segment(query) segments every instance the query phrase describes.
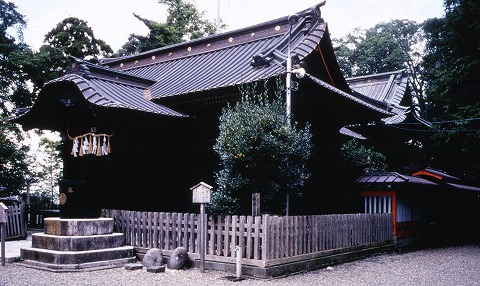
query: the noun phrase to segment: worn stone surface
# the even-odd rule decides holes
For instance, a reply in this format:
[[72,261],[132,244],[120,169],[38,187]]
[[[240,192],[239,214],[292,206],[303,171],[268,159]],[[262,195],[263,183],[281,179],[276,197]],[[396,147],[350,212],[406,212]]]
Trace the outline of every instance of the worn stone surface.
[[117,233],[101,235],[75,236],[66,236],[52,235],[41,233],[32,234],[32,247],[35,248],[63,251],[79,251],[103,249],[120,247],[124,245],[125,238],[122,233]]
[[44,233],[32,234],[32,247],[20,248],[20,255],[23,264],[32,267],[53,271],[74,271],[82,269],[95,269],[115,266],[118,267],[135,261],[134,250],[132,246],[124,246],[124,236],[120,233],[113,233],[113,218],[77,219],[47,218],[45,220]]
[[125,269],[128,270],[136,270],[143,269],[143,265],[139,263],[127,263],[129,264],[125,264]]
[[157,248],[151,248],[153,249],[149,249],[145,255],[142,260],[142,264],[147,268],[155,266],[161,266],[163,263],[163,255],[161,250]]
[[177,247],[172,253],[168,260],[167,265],[168,269],[177,270],[182,269],[185,265],[186,261],[188,258],[188,253],[186,249],[182,247]]
[[50,218],[45,218],[44,223],[44,233],[51,235],[76,236],[96,235],[109,234],[113,233],[113,229],[114,223],[112,218],[79,219],[72,219]]
[[152,266],[147,268],[147,272],[152,273],[160,273],[165,272],[165,269],[166,267],[162,265],[163,266]]
[[91,262],[113,260],[123,258],[134,257],[134,251],[132,246],[127,246],[98,250],[82,251],[62,251],[50,250],[35,248],[21,248],[21,257],[25,260],[30,260],[60,265],[65,264],[72,264],[87,263]]

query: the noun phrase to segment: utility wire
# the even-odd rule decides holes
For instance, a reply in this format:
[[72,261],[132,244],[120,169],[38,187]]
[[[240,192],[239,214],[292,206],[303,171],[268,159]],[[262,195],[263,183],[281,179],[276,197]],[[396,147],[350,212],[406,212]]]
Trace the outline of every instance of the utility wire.
[[[385,126],[391,128],[402,130],[418,132],[433,133],[457,133],[466,132],[464,133],[472,132],[476,132],[480,131],[480,128],[472,129],[459,129],[445,130],[423,129],[417,129],[401,127],[393,125],[387,124],[386,124],[382,126]],[[420,123],[413,123],[416,124],[422,124]],[[403,123],[406,124],[408,123]]]

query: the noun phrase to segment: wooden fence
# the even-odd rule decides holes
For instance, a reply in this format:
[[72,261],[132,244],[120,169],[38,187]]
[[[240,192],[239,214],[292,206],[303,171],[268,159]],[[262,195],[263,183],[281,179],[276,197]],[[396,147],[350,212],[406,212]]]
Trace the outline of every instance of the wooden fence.
[[[250,216],[208,216],[206,220],[207,227],[206,248],[206,260],[220,262],[235,263],[235,246],[241,246],[243,256],[242,264],[252,266],[263,267],[299,261],[316,254],[358,247],[362,248],[390,243],[393,239],[392,223],[391,214],[341,214],[337,215],[322,215],[281,217],[266,215],[254,217]],[[189,253],[195,255],[199,253],[199,214],[168,213],[158,212],[143,212],[116,210],[102,210],[102,216],[114,218],[115,231],[124,233],[126,240],[126,244],[139,248],[158,248],[168,252],[180,246],[186,248]]]
[[6,239],[10,240],[17,239],[23,239],[27,237],[25,218],[25,207],[24,203],[19,205],[12,205],[8,206],[7,214],[8,220],[6,226]]
[[30,210],[30,212],[27,217],[27,227],[30,229],[39,229],[43,230],[44,228],[44,219],[50,217],[59,217],[59,210],[54,209],[51,209],[47,210]]

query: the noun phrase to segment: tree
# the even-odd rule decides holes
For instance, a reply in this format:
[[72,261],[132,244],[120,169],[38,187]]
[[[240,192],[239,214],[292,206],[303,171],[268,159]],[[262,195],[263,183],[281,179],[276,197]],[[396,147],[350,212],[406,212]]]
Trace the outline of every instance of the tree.
[[[342,70],[346,76],[358,76],[407,69],[409,75],[408,79],[409,83],[405,101],[409,104],[416,116],[422,117],[427,104],[424,91],[426,84],[424,74],[423,57],[425,53],[426,37],[421,24],[408,20],[394,20],[386,23],[380,23],[369,29],[364,30],[356,29],[343,38],[334,40],[335,44],[335,52]],[[409,170],[425,161],[425,151],[428,147],[426,138],[421,140],[425,142],[419,142],[419,139],[412,136],[411,140],[406,140],[393,149],[386,149],[381,151],[389,156],[384,158],[390,160],[388,166],[396,171]],[[354,154],[360,155],[370,149],[350,142],[343,146],[344,150]],[[362,160],[362,156],[355,158],[348,154],[346,165],[355,165]],[[364,166],[370,170],[371,166]]]
[[281,100],[281,89],[278,81],[276,91],[268,91],[265,83],[264,91],[259,91],[255,86],[246,86],[241,89],[242,99],[233,106],[230,105],[223,109],[220,119],[220,133],[213,150],[219,155],[222,168],[216,175],[217,190],[212,193],[213,203],[208,205],[210,212],[226,214],[244,214],[251,213],[251,193],[261,193],[263,211],[278,213],[283,211],[286,194],[299,195],[302,187],[309,174],[307,167],[307,162],[312,152],[311,135],[308,125],[300,129],[295,122],[291,127],[286,122],[284,105]]
[[6,196],[17,195],[19,194],[21,189],[25,188],[25,178],[29,173],[28,166],[26,162],[26,155],[28,151],[28,147],[19,143],[22,138],[20,133],[16,132],[16,127],[7,122],[3,115],[0,114],[0,191],[0,197]]
[[62,174],[62,163],[60,155],[61,142],[45,138],[42,138],[39,144],[40,147],[42,160],[39,165],[41,171],[37,174],[39,178],[39,182],[43,182],[42,190],[40,193],[47,194],[44,196],[50,198],[49,208],[53,208],[55,204],[56,200],[55,194],[57,193],[58,182],[61,178]]
[[480,151],[478,147],[480,140],[480,55],[479,51],[480,43],[480,2],[472,0],[446,0],[444,4],[446,13],[444,18],[427,20],[424,25],[427,41],[427,53],[424,60],[425,77],[428,83],[426,90],[426,99],[428,103],[425,112],[425,117],[434,123],[436,132],[432,139],[434,143],[432,154],[434,164],[442,168],[447,168],[454,173],[461,174],[475,183],[480,183]]
[[[36,93],[45,81],[53,78],[58,69],[47,61],[52,58],[50,54],[45,52],[45,45],[38,54],[34,52],[23,42],[22,31],[26,25],[22,15],[17,12],[15,4],[0,1],[0,107],[0,196],[9,195],[18,195],[27,185],[36,181],[37,177],[28,155],[29,148],[24,141],[25,136],[16,125],[7,120],[13,115],[14,108],[32,106]],[[63,58],[63,54],[59,53],[54,58],[58,59]],[[33,93],[30,87],[30,83],[34,84]]]
[[43,87],[45,83],[51,80],[59,77],[63,75],[67,66],[69,62],[66,57],[64,49],[47,45],[42,45],[38,52],[34,52],[33,57],[32,55],[30,62],[25,66],[29,66],[29,79],[33,84],[33,91],[35,94]]
[[[113,56],[113,51],[110,46],[106,44],[103,40],[96,38],[92,29],[88,25],[86,21],[73,17],[69,17],[60,22],[49,32],[45,36],[45,42],[51,47],[40,49],[40,56],[47,57],[45,54],[55,55],[62,54],[65,62],[60,66],[66,67],[67,61],[66,57],[71,56],[96,63],[102,58]],[[54,59],[53,63],[57,64],[58,59]],[[51,68],[50,64],[48,67]]]
[[[12,100],[15,99],[15,95],[25,93],[25,88],[23,66],[14,60],[18,54],[23,53],[28,47],[23,43],[22,30],[25,26],[25,21],[22,15],[16,11],[16,7],[13,3],[9,3],[0,0],[0,196],[9,195],[16,195],[24,186],[24,178],[28,171],[26,160],[27,147],[21,144],[22,137],[18,128],[7,120],[14,106]],[[16,32],[17,38],[13,35],[9,32]]]
[[10,99],[18,107],[26,107],[32,105],[38,92],[44,85],[48,81],[63,75],[70,61],[66,56],[71,56],[97,63],[100,58],[108,57],[113,55],[113,51],[103,40],[97,39],[94,35],[93,30],[89,27],[87,22],[73,17],[65,19],[56,25],[50,32],[46,34],[44,41],[46,44],[41,46],[39,51],[32,51],[25,43],[19,43],[20,48],[11,52],[6,64],[10,70],[15,71],[18,79],[15,84],[16,88]]
[[[16,11],[16,6],[12,3],[8,3],[4,1],[0,1],[0,97],[0,108],[5,117],[7,117],[11,110],[8,105],[12,100],[12,96],[24,86],[24,79],[22,69],[23,67],[20,62],[13,60],[18,58],[17,55],[23,53],[27,46],[22,41],[22,29],[25,27],[26,23],[22,15]],[[16,32],[19,42],[14,35],[10,34],[10,31]]]
[[370,172],[378,172],[387,171],[386,156],[376,151],[371,147],[369,148],[361,145],[357,140],[353,139],[341,145],[341,149],[342,155],[344,165],[356,168],[362,168],[362,171],[367,173]]
[[424,42],[424,35],[420,25],[414,21],[406,20],[393,20],[387,23],[382,22],[369,29],[363,30],[359,29],[355,29],[345,37],[338,39],[334,39],[335,51],[340,67],[345,76],[349,77],[388,72],[407,68],[410,74],[409,80],[413,95],[417,99],[416,102],[423,111],[424,107],[424,87],[425,83],[422,74],[422,61]]
[[367,30],[354,29],[353,32],[340,39],[334,39],[336,53],[342,70],[346,76],[356,76],[386,72],[407,68],[410,59],[413,46],[419,42],[419,24],[413,21],[407,20],[393,20],[386,23],[382,22]]
[[214,34],[215,32],[215,23],[204,19],[204,12],[199,12],[195,5],[185,0],[159,0],[158,2],[162,4],[168,5],[167,11],[168,15],[165,23],[161,23],[151,20],[143,18],[141,16],[134,14],[135,17],[146,25],[150,31],[148,35],[144,36],[133,34],[129,36],[128,40],[116,54],[119,56],[129,55],[179,43],[187,40],[191,40]]

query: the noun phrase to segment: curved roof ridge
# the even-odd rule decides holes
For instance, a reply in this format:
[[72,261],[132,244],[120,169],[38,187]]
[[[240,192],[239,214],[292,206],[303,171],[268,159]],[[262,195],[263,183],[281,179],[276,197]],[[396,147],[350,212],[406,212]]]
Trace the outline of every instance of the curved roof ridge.
[[[151,56],[160,53],[168,53],[169,51],[178,50],[182,47],[196,46],[201,44],[201,43],[217,41],[224,39],[234,38],[240,35],[255,33],[260,30],[260,28],[274,27],[286,22],[288,23],[288,16],[285,16],[254,25],[225,32],[183,42],[163,47],[158,48],[143,52],[131,55],[115,58],[106,58],[101,60],[100,64],[107,65],[128,61],[133,61],[137,59]],[[320,2],[320,3],[303,10],[297,13],[300,16],[304,16],[310,14],[320,20],[320,7],[324,5],[326,1],[324,0]]]
[[371,74],[367,75],[358,76],[346,78],[347,81],[353,81],[357,79],[361,79],[378,77],[382,77],[388,75],[397,74],[401,74],[407,72],[407,69],[405,68],[403,69],[402,69],[391,71],[380,73]]
[[314,82],[325,88],[329,89],[337,93],[338,94],[364,106],[381,113],[392,116],[395,115],[395,114],[387,110],[382,102],[372,99],[364,100],[367,98],[359,98],[356,96],[343,91],[323,81],[308,73],[306,73],[306,76]]
[[[72,82],[77,87],[84,98],[92,104],[102,107],[114,107],[140,111],[167,116],[180,117],[189,117],[188,115],[175,111],[167,107],[152,102],[149,89],[140,87],[117,81],[101,78],[85,78],[77,74],[70,73],[47,83],[48,85],[63,82]],[[122,96],[118,96],[118,89],[120,88],[124,94]]]

